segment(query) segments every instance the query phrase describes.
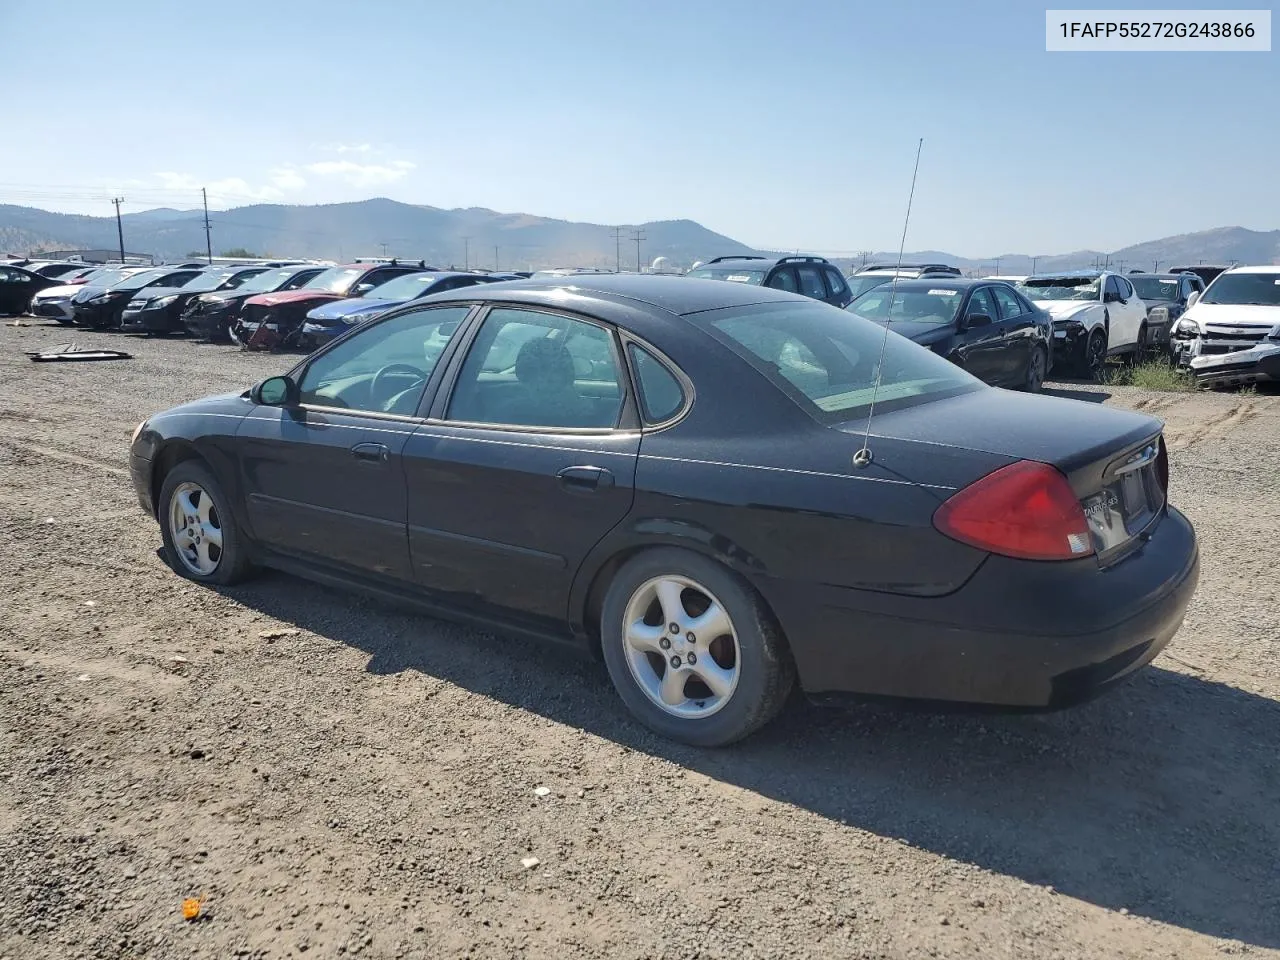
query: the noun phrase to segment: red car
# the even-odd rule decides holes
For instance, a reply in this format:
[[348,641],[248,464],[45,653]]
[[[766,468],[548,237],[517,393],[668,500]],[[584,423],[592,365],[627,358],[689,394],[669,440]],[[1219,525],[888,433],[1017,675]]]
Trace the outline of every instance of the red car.
[[246,299],[239,319],[230,329],[231,338],[242,347],[267,349],[296,345],[308,311],[324,303],[360,296],[374,287],[400,275],[434,269],[421,261],[399,261],[394,259],[386,262],[345,264],[328,268],[298,289],[260,295]]

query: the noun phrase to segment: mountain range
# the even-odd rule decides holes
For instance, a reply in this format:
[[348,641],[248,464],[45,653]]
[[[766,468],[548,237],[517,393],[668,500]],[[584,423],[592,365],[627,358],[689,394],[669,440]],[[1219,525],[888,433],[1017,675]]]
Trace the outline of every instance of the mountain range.
[[[420,257],[437,266],[531,269],[554,266],[621,267],[626,270],[661,256],[680,266],[722,255],[766,253],[686,219],[616,226],[577,222],[478,208],[444,209],[377,198],[358,202],[309,206],[259,204],[210,213],[214,251],[244,250],[265,256],[343,260],[360,256]],[[974,274],[1023,274],[1089,267],[1102,263],[1119,270],[1208,262],[1280,263],[1280,230],[1256,231],[1234,226],[1163,238],[1112,251],[1087,250],[1036,256],[1013,253],[975,258],[931,249],[904,254],[907,262],[943,262]],[[54,213],[30,207],[0,204],[0,252],[23,253],[60,249],[117,249],[116,218]],[[203,211],[160,208],[122,215],[126,248],[162,258],[179,258],[205,249]],[[897,252],[876,252],[865,260],[896,262]],[[865,258],[831,257],[840,267],[858,266]],[[633,238],[638,230],[642,238],[639,251]]]

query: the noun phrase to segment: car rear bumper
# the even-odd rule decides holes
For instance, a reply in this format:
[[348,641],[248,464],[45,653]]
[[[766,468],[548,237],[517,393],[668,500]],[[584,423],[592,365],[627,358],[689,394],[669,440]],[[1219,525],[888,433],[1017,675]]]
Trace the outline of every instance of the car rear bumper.
[[1170,508],[1144,545],[1111,567],[1100,568],[1094,558],[1060,563],[1037,563],[990,556],[963,588],[944,598],[916,598],[811,584],[800,585],[768,580],[760,585],[786,631],[804,690],[814,697],[847,693],[1029,709],[1052,709],[1089,699],[1155,658],[1178,630],[1199,578],[1199,558],[1194,529],[1179,512]]

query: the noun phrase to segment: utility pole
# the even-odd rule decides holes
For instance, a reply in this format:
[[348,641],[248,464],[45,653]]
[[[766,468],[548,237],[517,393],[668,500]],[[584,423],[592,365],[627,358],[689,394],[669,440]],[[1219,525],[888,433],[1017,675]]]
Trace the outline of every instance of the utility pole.
[[995,258],[994,275],[1000,275],[1000,258]]
[[633,239],[636,244],[636,267],[637,273],[641,272],[641,244],[645,237],[643,230],[637,229],[633,233]]
[[120,256],[121,263],[123,264],[125,260],[125,250],[123,238],[122,225],[120,206],[124,201],[124,198],[114,198],[112,201],[116,209],[116,214],[118,233]]
[[386,258],[389,246],[387,242],[383,241],[380,245],[382,249],[382,257]]
[[1036,271],[1036,265],[1038,261],[1039,257],[1034,255],[1031,259],[1031,274],[1035,275]]
[[1124,270],[1124,266],[1127,261],[1123,259],[1120,259],[1117,261],[1118,265],[1118,272],[1123,274]]
[[464,240],[464,271],[469,270],[469,244],[470,236],[465,236],[461,238]]
[[620,227],[614,227],[613,234],[615,239],[616,257],[616,272],[621,272],[621,256],[620,252],[623,229]]
[[202,187],[202,197],[204,212],[204,224],[206,236],[207,261],[212,266],[212,260],[210,223],[208,214],[207,195],[207,189]]
[[1158,258],[1157,260],[1153,260],[1153,273],[1158,273],[1159,262]]
[[495,272],[499,271],[499,253],[500,249],[499,245],[494,245],[494,268]]

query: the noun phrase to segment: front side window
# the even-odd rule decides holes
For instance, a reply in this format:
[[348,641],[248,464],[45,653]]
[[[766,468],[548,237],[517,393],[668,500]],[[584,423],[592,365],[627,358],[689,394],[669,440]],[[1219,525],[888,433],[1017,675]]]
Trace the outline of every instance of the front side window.
[[972,317],[978,315],[985,315],[989,321],[994,321],[997,316],[989,287],[982,287],[975,291],[971,296],[966,312],[966,317]]
[[548,428],[611,428],[616,426],[622,408],[624,393],[612,335],[607,329],[582,320],[520,308],[492,308],[482,324],[462,366],[447,411],[448,419],[473,423]]
[[304,372],[299,389],[301,402],[310,405],[411,416],[417,410],[427,383],[443,351],[471,309],[468,305],[417,310],[370,326],[317,357]]
[[839,423],[865,415],[875,392],[878,411],[886,412],[986,388],[980,381],[932,351],[865,319],[818,304],[799,301],[726,308],[704,312],[691,318],[745,360],[821,423]]
[[998,305],[1000,319],[1011,319],[1022,315],[1024,311],[1022,304],[1012,290],[1004,289],[996,285],[995,287],[990,288]]

